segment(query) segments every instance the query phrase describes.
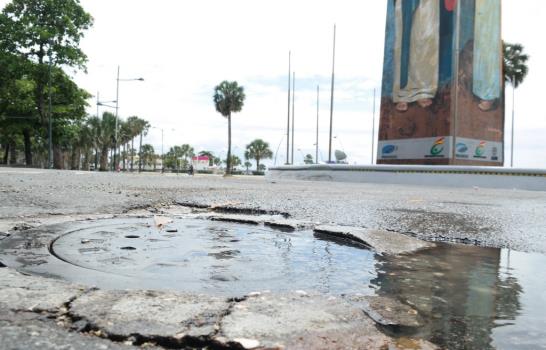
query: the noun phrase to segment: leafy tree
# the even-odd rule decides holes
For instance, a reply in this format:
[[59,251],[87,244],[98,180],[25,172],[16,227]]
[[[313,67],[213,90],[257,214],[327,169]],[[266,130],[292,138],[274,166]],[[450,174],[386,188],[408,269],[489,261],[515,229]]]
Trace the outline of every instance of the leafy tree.
[[0,16],[0,50],[24,57],[37,64],[35,77],[37,84],[37,105],[40,116],[45,119],[45,105],[46,97],[44,93],[48,78],[48,70],[44,60],[49,57],[55,66],[62,66],[80,69],[84,69],[88,58],[79,47],[80,42],[86,30],[92,26],[93,19],[81,6],[79,0],[12,0],[3,10]]
[[304,163],[307,164],[313,164],[314,162],[313,158],[311,154],[307,154],[304,158]]
[[[46,138],[47,122],[47,101],[49,76],[53,75],[52,80],[60,80],[54,76],[61,77],[61,80],[71,81],[58,71],[60,66],[78,69],[85,69],[87,58],[79,47],[80,41],[84,33],[92,24],[92,17],[82,9],[78,0],[13,0],[0,12],[0,52],[4,55],[10,55],[24,62],[17,71],[25,74],[27,79],[35,84],[33,92],[34,110],[28,116],[34,117],[39,116],[39,120],[33,120],[21,130],[24,136],[26,165],[32,164],[31,141],[33,137],[37,139],[38,143],[44,143],[41,139]],[[70,139],[62,136],[72,133],[74,125],[70,122],[55,120],[54,127],[61,130],[54,131],[54,161],[57,168],[63,167],[62,152],[66,150],[66,146]],[[52,95],[60,89],[63,94],[63,86],[53,82]],[[80,101],[70,101],[70,104],[64,104],[64,110],[70,105],[80,104]],[[74,116],[76,120],[82,116]],[[7,76],[2,74],[2,80]],[[56,113],[60,112],[57,107]],[[48,67],[51,63],[52,69]]]
[[266,166],[264,164],[260,164],[259,168],[258,166],[258,171],[260,172],[264,172],[266,170]]
[[528,69],[527,62],[529,58],[528,54],[524,54],[524,47],[520,44],[515,44],[503,43],[504,60],[503,61],[504,78],[506,82],[509,82],[516,88],[523,82],[528,73]]
[[256,168],[259,172],[260,160],[264,159],[268,159],[272,158],[273,154],[269,147],[269,144],[260,139],[256,139],[246,146],[245,158],[252,159],[256,160]]
[[216,111],[228,119],[228,148],[227,157],[226,176],[229,176],[233,167],[231,163],[232,158],[231,155],[231,117],[232,113],[239,112],[241,111],[244,104],[245,97],[244,88],[236,82],[223,81],[219,85],[215,87],[214,91],[213,100],[215,105]]

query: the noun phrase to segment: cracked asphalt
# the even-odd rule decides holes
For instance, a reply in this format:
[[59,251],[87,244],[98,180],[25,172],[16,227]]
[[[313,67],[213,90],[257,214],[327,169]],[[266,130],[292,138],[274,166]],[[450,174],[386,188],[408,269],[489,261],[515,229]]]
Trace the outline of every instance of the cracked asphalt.
[[[272,212],[283,214],[287,219],[326,225],[344,225],[402,232],[428,240],[446,240],[539,253],[546,253],[546,192],[532,192],[473,188],[459,189],[437,187],[290,181],[272,181],[262,177],[242,177],[190,176],[180,175],[99,173],[0,168],[0,240],[35,227],[91,218],[109,217],[143,208],[161,207],[175,203],[247,214]],[[163,291],[103,291],[54,279],[25,275],[0,265],[0,325],[1,349],[83,349],[175,348],[248,349],[254,348],[301,349],[435,348],[432,344],[411,338],[393,339],[380,331],[373,320],[362,312],[362,307],[349,300],[338,297],[309,294],[303,291],[281,294],[262,292],[231,299]]]
[[520,251],[546,253],[546,192],[470,188],[466,189],[438,187],[294,181],[271,181],[261,177],[237,177],[226,179],[216,176],[194,176],[179,175],[99,173],[0,168],[0,232],[6,232],[16,227],[25,228],[62,221],[65,216],[100,214],[118,214],[134,208],[177,202],[195,205],[258,209],[286,213],[293,219],[324,224],[331,223],[409,233],[424,239],[460,241],[466,243],[476,243],[484,246],[509,248]]

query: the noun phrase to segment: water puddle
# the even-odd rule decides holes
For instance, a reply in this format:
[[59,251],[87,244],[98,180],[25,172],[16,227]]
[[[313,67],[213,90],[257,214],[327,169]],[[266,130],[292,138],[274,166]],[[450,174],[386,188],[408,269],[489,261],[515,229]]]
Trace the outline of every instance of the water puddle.
[[435,248],[404,256],[381,256],[361,247],[315,235],[312,231],[284,232],[264,227],[202,220],[178,219],[161,232],[142,221],[129,223],[118,220],[106,220],[103,225],[66,234],[55,241],[52,248],[57,257],[80,267],[104,272],[106,277],[98,280],[98,287],[109,288],[116,275],[124,276],[131,282],[124,287],[144,289],[171,289],[192,292],[237,296],[260,290],[279,292],[293,290],[316,291],[327,294],[352,294],[379,295],[394,298],[415,308],[425,320],[424,326],[416,330],[413,335],[425,338],[442,347],[453,349],[519,348],[524,349],[546,348],[546,287],[544,267],[546,259],[543,255],[459,245],[440,244]]

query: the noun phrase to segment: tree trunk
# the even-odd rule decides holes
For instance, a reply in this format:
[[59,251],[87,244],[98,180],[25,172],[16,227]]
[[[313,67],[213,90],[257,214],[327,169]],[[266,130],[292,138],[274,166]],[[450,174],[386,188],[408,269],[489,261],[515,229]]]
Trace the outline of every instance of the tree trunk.
[[70,163],[70,169],[73,170],[79,170],[79,147],[73,147],[71,152]]
[[92,151],[89,149],[85,149],[84,152],[84,156],[82,164],[82,170],[88,171],[89,170],[90,156],[92,155]]
[[26,166],[32,166],[32,151],[31,146],[32,148],[31,139],[30,130],[26,128],[23,131],[24,142],[25,156],[25,162]]
[[103,146],[101,149],[100,162],[100,171],[108,171],[108,152],[109,150],[107,146]]
[[127,150],[127,146],[126,148],[127,144],[125,142],[123,145],[123,155],[122,159],[123,163],[123,171],[127,170],[126,169],[126,162]]
[[9,165],[13,165],[17,163],[17,153],[15,141],[11,140],[9,146]]
[[142,170],[142,142],[143,134],[141,131],[140,135],[139,148],[139,172],[143,171]]
[[226,166],[227,164],[226,170],[226,174],[224,174],[230,176],[232,172],[231,165],[231,119],[231,112],[228,116],[228,146],[227,159]]
[[63,152],[60,146],[58,145],[53,145],[53,163],[54,169],[64,169],[64,159]]
[[9,143],[5,143],[7,144],[4,144],[5,149],[4,151],[3,160],[2,164],[8,164],[8,160],[10,148],[10,144]]
[[134,136],[131,140],[131,162],[130,169],[131,173],[133,171],[134,155]]
[[256,167],[258,173],[260,170],[260,166],[259,168],[260,162],[260,158],[258,157],[256,157],[257,169]]
[[95,148],[95,153],[94,166],[94,170],[95,172],[98,168],[99,162],[99,152],[98,148]]

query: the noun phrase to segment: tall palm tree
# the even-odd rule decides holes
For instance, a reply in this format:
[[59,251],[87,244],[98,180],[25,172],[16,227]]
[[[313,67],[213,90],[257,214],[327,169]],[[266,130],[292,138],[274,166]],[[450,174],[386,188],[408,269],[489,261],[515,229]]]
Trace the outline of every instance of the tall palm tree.
[[523,52],[525,50],[521,44],[517,44],[503,43],[503,47],[504,55],[503,64],[504,78],[506,82],[510,82],[516,89],[523,81],[528,73],[528,68],[527,63],[529,56]]
[[133,171],[134,157],[134,139],[138,136],[140,135],[139,124],[139,118],[136,116],[132,116],[128,118],[126,122],[130,137],[131,144],[130,171]]
[[260,160],[264,159],[268,159],[272,158],[273,154],[269,147],[269,144],[261,139],[256,139],[246,146],[245,158],[250,159],[256,159],[256,168],[259,172],[260,164]]
[[149,130],[150,126],[151,126],[149,122],[143,119],[139,118],[138,117],[137,124],[137,131],[138,129],[140,135],[139,150],[139,173],[142,169],[142,142],[143,136],[146,136]]
[[228,147],[226,173],[225,176],[231,175],[231,168],[232,170],[231,161],[232,160],[231,153],[231,113],[240,112],[244,104],[245,97],[244,88],[235,81],[232,82],[224,81],[215,87],[213,99],[215,105],[216,111],[228,119]]

